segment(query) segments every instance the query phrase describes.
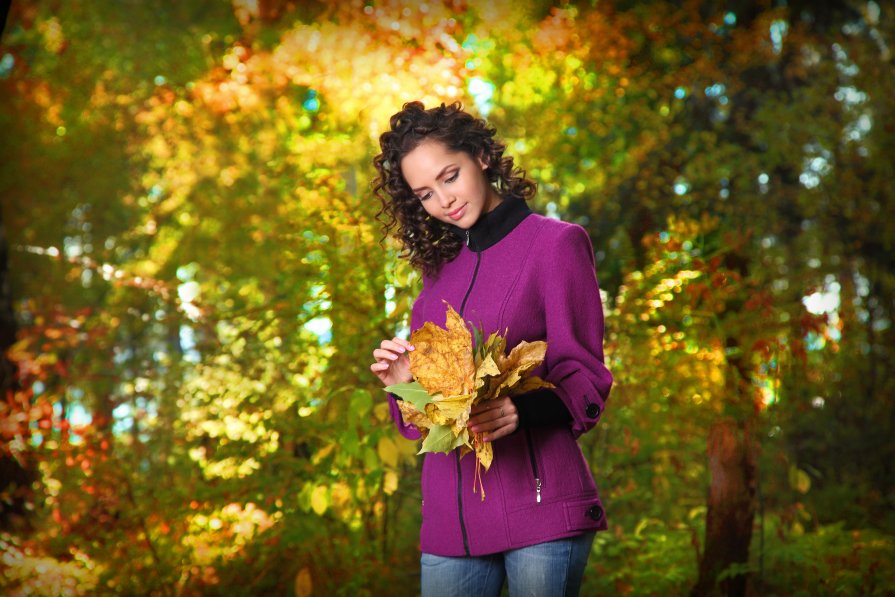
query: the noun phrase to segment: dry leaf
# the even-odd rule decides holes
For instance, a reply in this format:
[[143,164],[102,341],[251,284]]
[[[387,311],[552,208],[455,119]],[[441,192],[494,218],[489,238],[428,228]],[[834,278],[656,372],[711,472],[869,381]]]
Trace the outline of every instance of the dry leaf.
[[441,399],[433,399],[433,402],[427,406],[427,413],[429,405],[435,408],[440,415],[448,419],[455,420],[460,420],[467,421],[471,409],[475,394],[465,394]]
[[430,427],[433,424],[427,416],[419,411],[409,402],[402,400],[396,402],[405,422],[412,424],[421,429]]
[[472,353],[472,337],[462,319],[449,305],[446,320],[447,329],[443,329],[428,321],[411,335],[411,341],[415,348],[409,355],[412,375],[430,395],[439,394],[447,397],[471,392],[475,376],[475,366]]
[[512,395],[520,395],[535,390],[543,388],[555,388],[555,385],[540,378],[535,376],[531,376],[522,379],[522,380],[514,389]]
[[[488,381],[486,378],[500,375],[500,370],[491,353],[487,353],[482,359],[476,370],[475,384],[475,389],[478,394],[483,387],[488,386]],[[479,393],[481,396],[487,395]]]
[[533,342],[522,341],[515,347],[511,351],[506,357],[504,362],[499,364],[501,371],[505,371],[510,370],[518,372],[520,376],[531,370],[541,363],[545,357],[547,347],[546,342],[541,341]]
[[480,442],[477,446],[476,453],[477,457],[485,470],[489,470],[493,457],[493,448],[491,442]]

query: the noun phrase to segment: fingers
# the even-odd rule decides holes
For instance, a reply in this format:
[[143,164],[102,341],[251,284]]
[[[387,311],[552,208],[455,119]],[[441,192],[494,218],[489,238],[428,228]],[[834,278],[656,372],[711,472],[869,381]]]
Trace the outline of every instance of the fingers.
[[512,410],[503,408],[497,407],[475,413],[471,413],[469,420],[469,425],[482,425],[505,418],[509,415],[515,414],[515,409]]
[[[395,361],[399,359],[402,354],[415,349],[413,345],[407,341],[396,336],[393,340],[382,340],[379,348],[373,350],[373,355],[379,364],[389,361]],[[377,370],[383,370],[386,368],[380,368]]]
[[479,404],[472,410],[468,425],[469,430],[474,433],[483,433],[482,441],[492,441],[508,435],[516,430],[519,424],[518,412],[512,400],[508,396],[494,400],[487,400]]
[[380,345],[380,348],[386,350],[390,350],[397,353],[403,353],[414,350],[415,348],[409,341],[396,337],[391,340],[383,340]]
[[470,412],[470,420],[480,420],[483,422],[492,419],[514,414],[518,412],[513,401],[508,397],[504,397],[498,399],[490,400],[486,400],[476,405]]
[[379,347],[373,350],[373,356],[376,362],[370,364],[370,370],[386,385],[408,381],[412,378],[409,372],[409,363],[408,352],[415,349],[411,342],[398,337],[390,340],[386,339],[381,342]]
[[515,423],[510,425],[506,425],[494,431],[483,436],[483,441],[488,442],[492,442],[496,440],[511,434],[518,428],[518,417]]
[[399,359],[402,355],[391,350],[379,349],[374,349],[373,354],[374,358],[376,358],[378,362],[395,361]]
[[407,340],[402,338],[396,337],[391,341],[405,348],[410,351],[415,350],[415,346]]
[[488,432],[495,430],[508,425],[517,425],[519,418],[517,413],[501,415],[485,420],[481,420],[477,418],[469,420],[468,427],[473,433]]

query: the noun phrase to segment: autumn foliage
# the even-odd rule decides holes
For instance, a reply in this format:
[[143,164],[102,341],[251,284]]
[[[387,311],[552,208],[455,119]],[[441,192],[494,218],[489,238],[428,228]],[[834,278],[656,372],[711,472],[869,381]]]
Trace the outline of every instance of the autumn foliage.
[[[582,594],[890,594],[895,586],[895,440],[895,260],[895,66],[895,13],[884,2],[496,2],[153,0],[130,2],[12,2],[0,47],[0,302],[0,592],[7,594],[377,594],[415,593],[418,579],[419,445],[395,434],[384,393],[367,367],[379,340],[407,334],[410,308],[422,284],[393,239],[383,239],[370,184],[378,136],[404,101],[461,102],[494,124],[517,162],[539,185],[532,209],[582,225],[591,235],[606,317],[606,361],[615,379],[610,409],[579,443],[601,488],[611,526],[595,540]],[[413,366],[432,401],[416,410],[457,430],[474,396],[508,391],[506,372],[526,369],[497,337],[472,342],[427,328],[440,358],[461,358],[460,375],[443,386],[420,361]]]

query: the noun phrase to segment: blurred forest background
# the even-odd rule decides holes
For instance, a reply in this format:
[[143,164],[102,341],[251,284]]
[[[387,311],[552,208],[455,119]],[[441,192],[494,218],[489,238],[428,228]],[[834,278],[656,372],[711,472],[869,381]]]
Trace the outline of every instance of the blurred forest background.
[[895,158],[895,14],[890,3],[852,0],[510,2],[217,0],[14,0],[0,45],[0,344],[4,350],[0,428],[0,591],[10,595],[150,594],[157,595],[412,595],[418,591],[419,459],[388,421],[385,395],[369,368],[372,349],[384,338],[403,333],[421,280],[382,236],[370,187],[378,136],[403,102],[419,98],[429,105],[457,100],[495,125],[520,165],[540,184],[534,210],[585,226],[592,237],[607,316],[606,354],[616,381],[600,426],[580,439],[606,503],[610,531],[597,535],[582,595],[892,594],[895,589]]

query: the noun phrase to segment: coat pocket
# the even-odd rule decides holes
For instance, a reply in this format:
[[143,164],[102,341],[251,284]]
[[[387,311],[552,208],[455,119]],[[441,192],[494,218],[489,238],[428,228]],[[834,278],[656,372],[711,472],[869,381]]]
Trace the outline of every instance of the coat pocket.
[[565,504],[567,531],[584,530],[602,530],[607,528],[605,513],[603,506],[599,498],[595,496],[590,498],[572,501]]
[[542,499],[546,501],[557,499],[575,498],[595,492],[588,465],[569,427],[545,427],[531,431],[537,451],[540,477],[542,481]]
[[535,503],[541,503],[542,476],[543,473],[538,464],[538,459],[532,432],[529,428],[525,428],[525,432],[532,474],[535,490]]

